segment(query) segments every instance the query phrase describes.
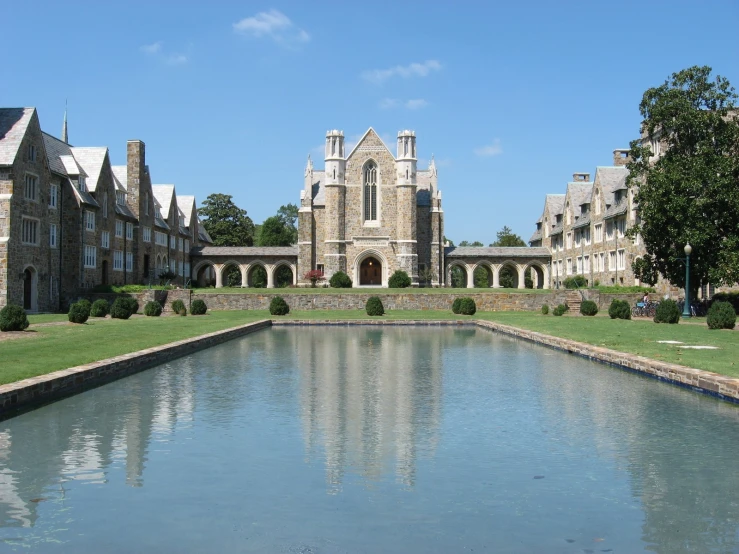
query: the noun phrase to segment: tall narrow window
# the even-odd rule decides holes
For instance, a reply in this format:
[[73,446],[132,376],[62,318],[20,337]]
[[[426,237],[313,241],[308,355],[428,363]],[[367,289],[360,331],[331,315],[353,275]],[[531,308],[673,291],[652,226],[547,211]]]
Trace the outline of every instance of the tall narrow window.
[[364,217],[365,221],[377,221],[377,166],[375,162],[370,160],[365,164],[363,173],[364,185]]

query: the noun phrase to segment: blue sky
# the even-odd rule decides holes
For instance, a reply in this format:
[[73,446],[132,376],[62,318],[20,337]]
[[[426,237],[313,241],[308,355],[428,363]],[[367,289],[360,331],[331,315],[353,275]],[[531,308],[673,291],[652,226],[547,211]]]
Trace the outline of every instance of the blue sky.
[[340,128],[351,141],[373,126],[394,153],[397,130],[415,129],[421,168],[435,154],[445,210],[446,236],[452,239],[491,242],[504,224],[528,239],[541,212],[545,193],[563,193],[572,173],[611,164],[613,148],[625,147],[639,132],[638,104],[645,89],[663,82],[673,72],[694,65],[708,65],[739,87],[739,1],[667,2],[384,2],[377,0],[369,10],[354,2],[67,2],[5,3],[4,12],[0,105],[38,107],[43,129],[59,136],[66,98],[69,103],[70,142],[78,146],[109,146],[114,164],[124,164],[126,139],[144,139],[154,183],[174,183],[179,194],[195,194],[200,201],[212,192],[228,193],[258,223],[289,202],[298,203],[307,154],[322,168],[322,147],[326,129]]

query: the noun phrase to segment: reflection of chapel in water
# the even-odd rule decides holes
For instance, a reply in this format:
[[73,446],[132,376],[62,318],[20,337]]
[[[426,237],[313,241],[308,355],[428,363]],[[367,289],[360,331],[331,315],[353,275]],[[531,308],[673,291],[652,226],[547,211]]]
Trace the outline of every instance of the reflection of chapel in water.
[[311,459],[325,455],[326,477],[329,491],[339,491],[346,471],[354,473],[369,481],[380,480],[384,474],[394,473],[398,481],[407,486],[414,486],[417,458],[432,455],[437,443],[441,413],[442,376],[441,359],[443,344],[433,340],[421,329],[403,329],[397,331],[406,335],[403,340],[383,340],[382,332],[369,329],[352,329],[343,341],[320,330],[311,329],[299,332],[295,346],[299,356],[301,414],[307,455]]

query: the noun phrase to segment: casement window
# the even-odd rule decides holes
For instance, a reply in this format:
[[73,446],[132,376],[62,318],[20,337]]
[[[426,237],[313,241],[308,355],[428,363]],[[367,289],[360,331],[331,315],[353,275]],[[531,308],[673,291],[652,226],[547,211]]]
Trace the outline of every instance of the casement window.
[[600,223],[594,226],[594,242],[598,243],[602,242],[603,238],[603,225],[604,224]]
[[183,252],[184,252],[184,242],[182,238],[179,238],[178,241],[179,250]]
[[161,232],[157,231],[155,231],[155,243],[158,245],[162,246],[166,246],[167,244],[167,235]]
[[39,233],[39,220],[22,217],[22,243],[28,245],[38,245]]
[[49,202],[48,207],[56,210],[58,203],[58,184],[51,184],[50,187]]
[[123,224],[124,222],[120,220],[116,220],[115,223],[115,236],[121,238],[119,237],[123,237]]
[[580,275],[583,271],[582,258],[583,257],[579,256],[576,259],[576,273]]
[[126,239],[129,240],[133,240],[133,224],[129,222],[126,222],[125,226],[126,232]]
[[37,201],[38,195],[38,177],[30,174],[25,174],[24,191],[24,197],[26,200]]
[[143,227],[143,241],[148,243],[151,242],[151,228],[149,227]]
[[108,231],[103,231],[101,235],[101,247],[104,249],[109,249],[110,247],[110,232]]
[[316,264],[316,270],[322,272],[320,273],[324,273],[324,264]]
[[116,204],[123,206],[126,204],[126,195],[124,191],[118,190],[116,192]]
[[572,273],[573,266],[572,265],[572,260],[573,259],[569,258],[566,260],[567,268],[567,275],[571,275]]
[[85,210],[85,229],[88,231],[95,231],[95,213],[89,210]]
[[608,220],[606,223],[606,240],[613,240],[614,236],[614,225],[612,220]]
[[587,255],[583,257],[583,273],[589,273],[590,271],[590,257],[591,256]]
[[96,250],[97,250],[95,246],[85,245],[84,250],[84,268],[96,268]]
[[620,248],[617,252],[617,266],[619,270],[625,270],[625,250]]
[[50,224],[49,233],[49,246],[52,248],[56,248],[58,244],[58,228],[57,224]]
[[79,175],[78,178],[78,190],[81,192],[85,192],[87,191],[86,186],[86,179],[83,175]]
[[616,224],[618,235],[619,238],[623,238],[625,236],[626,224],[626,219],[625,217],[621,217],[616,220]]
[[582,230],[583,239],[586,246],[589,246],[591,243],[591,234],[590,227],[587,227]]
[[614,251],[609,251],[609,256],[608,271],[612,271],[616,269],[616,252]]
[[131,252],[127,252],[126,255],[126,272],[128,273],[132,272],[133,268],[133,253]]
[[576,248],[581,246],[581,237],[582,237],[580,229],[576,229],[574,233],[574,238]]
[[115,250],[113,254],[113,271],[123,271],[123,252],[119,250]]
[[566,247],[567,249],[571,249],[572,247],[572,234],[570,231],[566,236]]
[[189,262],[185,262],[184,267],[185,265],[184,272],[184,276],[188,278],[190,277],[191,273],[191,267]]

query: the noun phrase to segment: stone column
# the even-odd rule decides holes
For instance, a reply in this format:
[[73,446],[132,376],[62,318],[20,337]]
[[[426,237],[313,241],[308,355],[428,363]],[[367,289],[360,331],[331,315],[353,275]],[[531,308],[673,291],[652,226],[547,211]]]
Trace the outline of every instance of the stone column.
[[214,270],[216,283],[215,286],[217,288],[221,288],[223,287],[222,280],[222,272],[223,266],[219,265],[215,265],[213,266]]
[[267,265],[266,267],[267,279],[267,287],[268,289],[275,288],[274,285],[274,275],[275,267],[271,265]]
[[525,287],[525,268],[519,265],[517,265],[518,275],[518,289],[524,289]]
[[241,274],[241,287],[243,288],[248,286],[247,277],[248,264],[243,264],[239,266]]
[[466,268],[467,284],[467,288],[474,288],[474,274],[473,270],[468,263],[465,267]]
[[492,287],[495,288],[500,288],[499,278],[499,274],[501,267],[499,266],[494,266],[493,269],[493,283]]

